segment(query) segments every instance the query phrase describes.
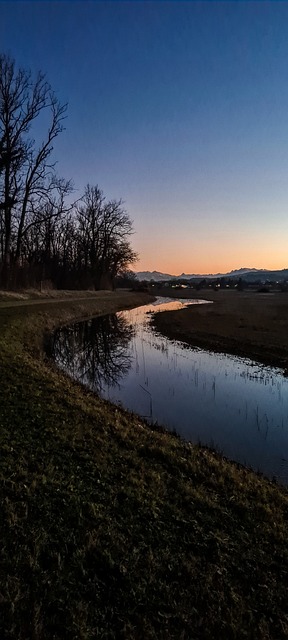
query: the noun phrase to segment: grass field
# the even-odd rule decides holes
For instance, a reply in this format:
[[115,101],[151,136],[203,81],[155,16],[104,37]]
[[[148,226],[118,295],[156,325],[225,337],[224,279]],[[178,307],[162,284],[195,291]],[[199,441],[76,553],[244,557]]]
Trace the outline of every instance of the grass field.
[[287,595],[288,573],[288,495],[286,490],[202,448],[186,444],[166,432],[148,426],[136,416],[102,401],[57,371],[43,356],[43,342],[48,331],[65,322],[143,303],[148,299],[144,294],[101,293],[83,299],[67,295],[66,300],[20,303],[2,299],[0,311],[0,371],[1,393],[0,416],[1,575],[0,588],[0,639],[7,640],[173,639],[181,640],[220,639],[283,640],[288,638],[288,608]]
[[254,291],[241,292],[230,290],[217,292],[206,290],[190,293],[191,297],[205,299],[213,301],[212,305],[195,305],[177,312],[164,312],[154,316],[154,323],[156,328],[168,337],[178,339],[192,345],[242,356],[247,356],[260,362],[281,367],[288,371],[288,292],[259,293]]

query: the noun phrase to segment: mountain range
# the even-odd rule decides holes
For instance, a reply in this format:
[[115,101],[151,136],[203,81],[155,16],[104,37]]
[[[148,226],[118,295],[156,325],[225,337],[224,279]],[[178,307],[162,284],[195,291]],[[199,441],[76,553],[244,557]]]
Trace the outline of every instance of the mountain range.
[[249,268],[239,268],[226,273],[206,274],[187,274],[183,273],[179,275],[175,275],[154,271],[146,271],[136,272],[135,274],[138,280],[155,281],[159,282],[162,281],[167,282],[174,279],[178,280],[181,279],[185,280],[198,279],[233,278],[245,277],[245,279],[254,280],[288,280],[288,269],[278,270],[273,271],[265,269]]

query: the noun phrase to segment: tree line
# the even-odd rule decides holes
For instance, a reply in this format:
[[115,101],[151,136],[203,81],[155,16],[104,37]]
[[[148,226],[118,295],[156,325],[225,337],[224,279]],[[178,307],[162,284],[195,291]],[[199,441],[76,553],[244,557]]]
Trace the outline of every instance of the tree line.
[[48,280],[55,288],[112,288],[116,277],[137,260],[137,255],[131,247],[130,238],[133,231],[131,219],[124,208],[122,200],[107,200],[98,186],[87,185],[83,196],[71,205],[73,186],[71,181],[58,176],[53,154],[55,140],[64,131],[64,121],[67,115],[67,105],[59,102],[44,74],[39,73],[34,77],[30,71],[16,66],[15,61],[3,53],[0,57],[0,288],[13,288],[36,286]]

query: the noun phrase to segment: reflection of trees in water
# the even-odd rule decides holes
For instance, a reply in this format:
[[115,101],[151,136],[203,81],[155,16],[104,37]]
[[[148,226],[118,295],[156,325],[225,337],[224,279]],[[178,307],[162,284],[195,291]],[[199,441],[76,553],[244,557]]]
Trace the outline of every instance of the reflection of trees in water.
[[59,366],[67,371],[76,379],[87,384],[94,390],[99,391],[106,385],[115,386],[128,371],[131,365],[131,356],[128,350],[129,343],[134,334],[134,329],[121,314],[114,314],[91,319],[89,321],[77,323],[70,327],[64,327],[55,332],[51,348],[51,355]]

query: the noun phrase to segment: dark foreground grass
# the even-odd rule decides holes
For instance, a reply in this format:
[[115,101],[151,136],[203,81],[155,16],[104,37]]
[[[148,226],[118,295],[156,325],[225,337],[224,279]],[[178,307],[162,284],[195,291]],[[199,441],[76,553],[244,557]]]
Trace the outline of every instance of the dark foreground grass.
[[[121,639],[271,639],[288,639],[288,549],[288,497],[286,491],[204,449],[187,445],[171,435],[151,429],[137,418],[98,399],[53,369],[40,355],[44,333],[60,322],[121,306],[121,297],[112,295],[92,301],[2,309],[0,313],[0,355],[1,407],[0,414],[1,478],[1,535],[0,638],[4,640],[60,640]],[[123,307],[133,304],[128,294],[122,300]]]

